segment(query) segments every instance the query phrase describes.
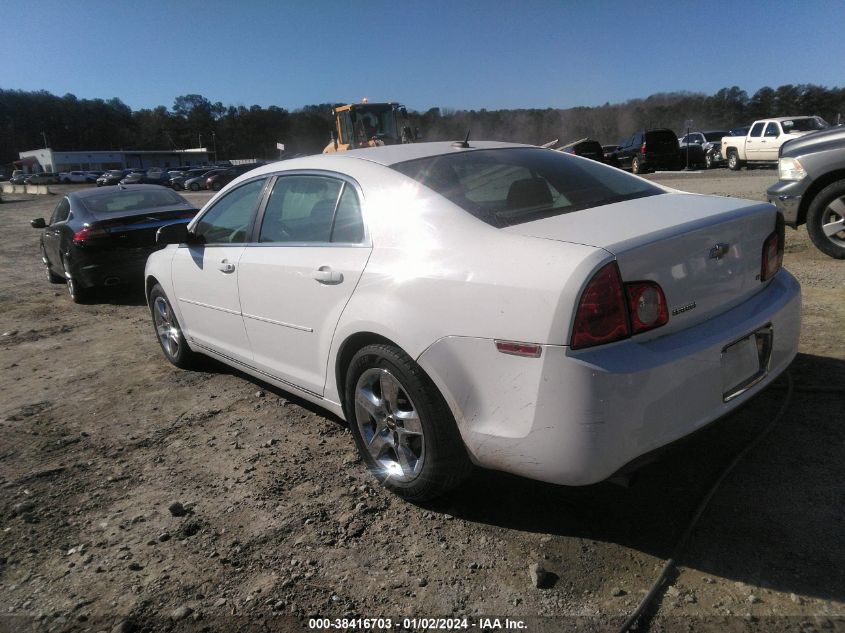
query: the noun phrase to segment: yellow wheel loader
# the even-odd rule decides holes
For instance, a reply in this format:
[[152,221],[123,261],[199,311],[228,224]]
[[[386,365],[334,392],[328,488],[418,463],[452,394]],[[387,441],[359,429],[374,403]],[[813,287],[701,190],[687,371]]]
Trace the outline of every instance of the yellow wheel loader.
[[323,153],[341,152],[353,149],[414,142],[420,138],[418,129],[412,130],[408,122],[408,115],[405,107],[395,102],[381,103],[370,103],[365,100],[361,103],[355,104],[339,105],[332,108],[335,128],[332,132],[330,143],[324,148]]

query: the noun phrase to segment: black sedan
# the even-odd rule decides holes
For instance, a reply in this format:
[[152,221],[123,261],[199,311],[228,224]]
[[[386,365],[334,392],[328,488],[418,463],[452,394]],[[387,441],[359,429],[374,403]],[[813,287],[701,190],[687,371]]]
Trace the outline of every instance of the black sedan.
[[30,225],[43,230],[40,242],[41,256],[49,281],[53,283],[66,282],[71,298],[78,303],[86,300],[94,288],[142,281],[147,256],[157,248],[155,240],[156,233],[161,226],[188,222],[198,212],[194,206],[172,190],[156,185],[121,185],[102,189],[86,189],[69,193],[58,203],[48,223],[42,218],[33,219]]

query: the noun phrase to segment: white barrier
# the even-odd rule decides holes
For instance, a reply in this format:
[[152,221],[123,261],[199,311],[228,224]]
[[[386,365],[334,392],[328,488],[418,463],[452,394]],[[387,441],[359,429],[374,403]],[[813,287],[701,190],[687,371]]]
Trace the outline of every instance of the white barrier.
[[0,185],[3,193],[16,194],[32,194],[39,195],[52,194],[48,185],[14,185],[8,182],[4,182]]

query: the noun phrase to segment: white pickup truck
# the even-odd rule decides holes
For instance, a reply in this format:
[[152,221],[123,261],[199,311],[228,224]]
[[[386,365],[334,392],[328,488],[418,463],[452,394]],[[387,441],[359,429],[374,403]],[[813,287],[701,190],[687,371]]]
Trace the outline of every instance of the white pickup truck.
[[811,132],[829,127],[828,123],[818,116],[797,116],[795,117],[779,117],[755,121],[746,136],[731,136],[723,137],[721,143],[721,153],[731,170],[738,170],[747,164],[777,164],[779,149],[787,141]]

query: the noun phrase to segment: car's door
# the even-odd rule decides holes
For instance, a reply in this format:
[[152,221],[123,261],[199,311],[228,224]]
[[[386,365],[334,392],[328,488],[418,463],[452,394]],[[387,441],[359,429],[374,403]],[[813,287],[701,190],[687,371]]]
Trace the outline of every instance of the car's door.
[[200,217],[192,229],[197,240],[179,246],[172,261],[172,276],[174,289],[182,317],[182,328],[191,341],[204,348],[212,350],[238,361],[249,363],[252,356],[243,321],[238,293],[238,265],[246,243],[251,235],[257,211],[264,192],[266,178],[260,177],[240,185],[222,197]]
[[778,159],[779,138],[781,134],[780,124],[774,121],[768,123],[765,128],[761,141],[761,147],[759,153],[759,160],[774,161]]
[[763,138],[763,130],[766,122],[757,122],[752,127],[746,139],[746,143],[745,147],[746,153],[746,160],[752,161],[757,160],[761,160],[759,157],[764,145],[762,142]]
[[254,366],[275,378],[319,395],[324,392],[328,356],[336,324],[362,273],[371,251],[361,214],[359,193],[356,184],[339,176],[301,173],[277,176],[269,194],[257,234],[257,243],[248,245],[240,260],[238,282],[244,321],[253,352]]
[[70,204],[68,198],[63,197],[56,206],[50,219],[48,225],[43,232],[43,243],[45,255],[55,270],[62,268],[61,257],[62,234],[65,229],[70,216]]

